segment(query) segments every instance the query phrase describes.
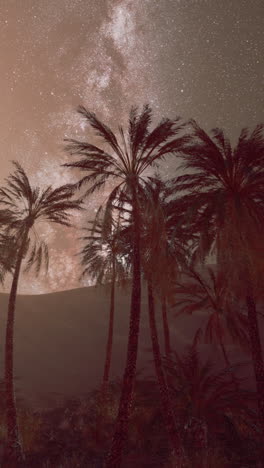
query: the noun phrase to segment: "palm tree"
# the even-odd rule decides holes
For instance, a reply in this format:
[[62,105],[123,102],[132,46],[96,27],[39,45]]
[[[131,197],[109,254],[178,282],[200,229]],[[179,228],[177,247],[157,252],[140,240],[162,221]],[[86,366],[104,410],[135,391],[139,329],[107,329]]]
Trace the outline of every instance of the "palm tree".
[[[178,435],[167,383],[162,366],[162,361],[156,321],[155,302],[155,298],[159,295],[164,297],[168,291],[169,285],[173,277],[177,276],[179,265],[179,260],[183,254],[182,245],[178,239],[180,246],[177,251],[175,237],[173,239],[169,237],[169,232],[166,231],[166,199],[169,194],[166,184],[156,174],[155,178],[151,178],[148,188],[151,194],[147,203],[142,203],[141,208],[141,247],[142,267],[147,284],[148,300],[149,324],[155,370],[160,395],[164,421],[171,445],[179,459],[183,461],[184,457],[183,451],[179,450]],[[167,322],[164,323],[164,313],[163,315],[163,327],[165,332],[165,348],[168,354],[169,342],[169,331]]]
[[258,125],[251,133],[246,129],[242,130],[237,145],[232,149],[230,142],[221,129],[213,129],[211,137],[192,120],[194,132],[193,140],[186,145],[183,156],[183,168],[189,172],[175,180],[175,189],[183,194],[181,203],[185,206],[191,206],[195,215],[196,228],[200,235],[204,258],[213,246],[217,253],[217,265],[219,270],[224,273],[231,289],[244,296],[247,308],[252,357],[257,387],[260,419],[264,437],[264,367],[257,315],[255,298],[261,283],[263,268],[263,244],[262,237],[264,221],[264,146],[263,125]]
[[109,283],[111,288],[110,295],[110,303],[109,318],[108,333],[105,360],[103,378],[102,393],[104,395],[108,385],[110,371],[112,351],[114,322],[115,302],[115,290],[117,281],[123,282],[127,276],[126,265],[122,253],[122,243],[120,237],[120,227],[118,222],[112,219],[110,226],[104,226],[102,218],[104,215],[100,206],[94,221],[89,222],[90,227],[83,229],[88,233],[82,239],[85,243],[80,253],[81,257],[81,264],[83,268],[82,276],[89,275],[92,280],[96,281],[97,284]]
[[154,306],[153,288],[161,303],[164,343],[166,356],[169,356],[171,350],[170,335],[167,312],[167,297],[171,282],[172,277],[174,278],[178,271],[177,258],[174,249],[174,245],[169,237],[167,226],[167,198],[170,193],[165,182],[161,180],[159,176],[155,173],[155,178],[152,178],[150,186],[151,192],[151,204],[145,207],[144,221],[142,233],[143,267],[148,286],[149,306],[149,312]]
[[[171,186],[161,179],[159,175],[155,173],[155,177],[149,177],[149,183],[147,189],[150,194],[149,199],[143,199],[140,204],[141,218],[141,230],[140,237],[142,268],[147,285],[150,334],[156,375],[165,425],[172,448],[177,447],[175,452],[179,465],[184,459],[184,453],[178,448],[178,437],[169,390],[162,366],[162,361],[156,321],[155,301],[157,297],[164,299],[167,295],[171,295],[173,283],[177,277],[182,265],[186,263],[186,245],[190,238],[190,234],[182,222],[184,217],[178,216],[177,222],[172,218],[169,198],[172,194]],[[126,226],[119,232],[128,247],[131,237],[131,211],[128,207],[132,204],[127,196],[126,200]],[[169,357],[171,350],[167,315],[164,316],[164,304],[162,300],[162,314],[166,357]],[[131,264],[133,253],[127,247],[127,262]],[[172,213],[175,215],[175,205]],[[120,208],[122,214],[125,208]]]
[[78,111],[92,127],[110,150],[103,149],[93,144],[72,139],[68,141],[67,151],[72,155],[80,156],[77,161],[65,164],[69,167],[76,168],[89,173],[82,177],[76,187],[80,188],[85,184],[91,184],[84,195],[88,195],[104,187],[107,181],[116,182],[114,189],[110,193],[106,207],[106,216],[110,214],[115,203],[122,199],[122,194],[128,193],[131,198],[132,208],[133,232],[132,248],[133,252],[132,281],[132,289],[130,311],[130,322],[127,355],[118,415],[110,452],[107,461],[107,468],[120,466],[124,444],[127,438],[129,416],[130,412],[137,359],[140,318],[141,288],[140,230],[140,217],[139,196],[142,197],[148,184],[147,170],[152,168],[163,158],[168,154],[178,152],[187,138],[178,136],[183,126],[178,120],[163,119],[151,132],[152,112],[147,104],[140,114],[134,106],[130,112],[128,133],[126,136],[123,127],[119,127],[119,133],[120,141],[110,128],[98,119],[95,114],[80,106]]
[[[146,207],[147,210],[144,216],[145,221],[143,225],[142,243],[144,253],[143,258],[144,263],[143,267],[146,275],[150,280],[161,303],[165,352],[168,358],[171,351],[170,335],[167,310],[174,288],[174,284],[187,261],[189,245],[192,241],[192,233],[185,224],[185,213],[181,213],[176,209],[175,202],[171,203],[171,198],[174,188],[169,181],[165,182],[157,175],[151,179],[150,189],[151,191],[151,204]],[[154,205],[155,209],[150,205]]]
[[216,274],[211,267],[207,266],[202,268],[202,272],[197,268],[189,266],[183,273],[181,277],[175,281],[174,293],[176,297],[175,304],[175,308],[177,309],[176,316],[183,314],[192,314],[199,311],[205,311],[207,314],[202,330],[205,342],[210,343],[217,342],[221,348],[226,366],[230,366],[230,362],[225,345],[225,340],[227,337],[247,351],[250,349],[248,333],[248,318],[238,305],[229,294],[223,273]]
[[6,208],[0,211],[0,219],[2,213],[8,211],[10,215],[9,221],[6,227],[6,233],[15,243],[15,251],[12,283],[9,297],[5,345],[5,377],[7,420],[7,443],[5,457],[5,463],[9,464],[14,459],[22,457],[22,451],[20,445],[16,411],[13,376],[13,348],[16,296],[22,262],[27,258],[26,271],[35,265],[37,274],[39,272],[43,261],[48,268],[48,249],[46,243],[30,236],[38,220],[45,220],[66,226],[70,226],[69,219],[69,210],[80,209],[80,202],[71,199],[73,192],[68,184],[55,189],[49,187],[44,190],[32,187],[24,170],[18,163],[14,162],[15,168],[14,173],[7,178],[7,187],[0,189],[0,203]]
[[[174,350],[173,355],[169,358],[164,357],[163,362],[164,369],[169,379],[174,410],[177,416],[181,432],[185,434],[184,443],[187,451],[195,466],[203,467],[209,442],[220,438],[222,433],[226,430],[227,421],[235,422],[239,418],[246,426],[255,427],[256,417],[251,407],[257,399],[255,393],[241,388],[241,379],[236,377],[231,381],[229,377],[230,367],[218,370],[210,359],[203,361],[197,348],[198,343],[202,337],[200,328],[194,338],[192,344],[188,346],[182,356]],[[237,364],[238,368],[243,364]]]

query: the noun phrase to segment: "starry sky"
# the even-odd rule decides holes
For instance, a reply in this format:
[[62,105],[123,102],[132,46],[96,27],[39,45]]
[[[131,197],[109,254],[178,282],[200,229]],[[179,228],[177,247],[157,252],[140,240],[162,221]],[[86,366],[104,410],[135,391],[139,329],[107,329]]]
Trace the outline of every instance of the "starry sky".
[[[263,120],[263,103],[264,67],[263,58],[264,0],[22,0],[0,0],[0,45],[1,87],[0,126],[1,148],[0,164],[1,170],[1,185],[12,168],[10,160],[18,160],[28,172],[32,185],[58,185],[74,180],[74,172],[60,166],[69,159],[64,150],[63,138],[71,137],[91,140],[93,137],[76,111],[78,105],[83,104],[114,128],[120,123],[125,124],[130,105],[151,103],[156,121],[165,116],[172,117],[195,118],[206,130],[218,126],[224,128],[234,142],[242,127],[255,125]],[[21,277],[19,293],[35,294],[73,288],[89,284],[89,279],[79,282],[78,253],[77,229],[62,230],[45,224],[38,234],[45,237],[50,246],[50,273],[37,279],[30,275]],[[91,219],[97,206],[107,195],[106,191],[89,199],[85,216],[75,216],[74,225],[83,225],[86,219]],[[170,160],[165,170],[170,174],[176,166],[175,161]]]

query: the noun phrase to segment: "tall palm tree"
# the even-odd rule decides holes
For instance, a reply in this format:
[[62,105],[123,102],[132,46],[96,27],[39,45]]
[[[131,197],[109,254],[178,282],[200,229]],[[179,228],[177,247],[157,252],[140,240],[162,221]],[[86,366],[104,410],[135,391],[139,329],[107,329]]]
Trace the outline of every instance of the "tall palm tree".
[[[153,288],[155,291],[155,296],[158,297],[161,303],[164,343],[166,356],[169,356],[171,350],[169,326],[167,312],[167,297],[170,287],[172,278],[174,278],[178,270],[177,257],[174,249],[175,245],[170,239],[167,227],[167,198],[170,193],[165,182],[164,183],[156,173],[155,178],[151,179],[150,190],[151,188],[151,204],[145,207],[144,223],[142,233],[143,267],[148,285],[149,304],[150,309],[154,308]],[[151,305],[153,301],[153,308]]]
[[164,119],[151,131],[152,111],[147,104],[140,113],[137,108],[133,107],[130,112],[127,136],[122,127],[119,127],[119,139],[111,129],[98,119],[95,114],[80,106],[78,111],[102,139],[110,152],[93,144],[72,139],[68,141],[67,150],[71,155],[79,157],[77,161],[65,164],[66,166],[79,169],[89,173],[80,179],[76,187],[80,188],[85,184],[91,184],[84,195],[88,195],[102,188],[109,181],[116,184],[108,198],[106,213],[111,212],[114,202],[118,203],[123,193],[129,193],[132,203],[133,237],[133,268],[132,289],[130,311],[130,322],[127,355],[118,415],[110,452],[107,461],[107,468],[120,466],[124,444],[127,438],[128,424],[137,359],[140,318],[141,284],[140,235],[140,217],[139,194],[141,198],[148,184],[147,170],[153,168],[163,158],[169,154],[178,152],[186,140],[186,136],[180,137],[179,133],[183,126],[178,119],[174,120]]
[[90,227],[85,229],[88,233],[81,239],[86,243],[80,253],[82,258],[80,263],[83,267],[82,277],[89,275],[92,280],[96,281],[96,284],[110,283],[110,303],[108,329],[105,357],[103,376],[101,391],[98,396],[98,406],[100,409],[96,422],[95,437],[97,442],[100,442],[101,428],[102,421],[101,414],[105,412],[106,395],[108,394],[108,388],[112,354],[114,326],[115,304],[116,283],[118,274],[123,266],[118,256],[117,245],[117,232],[114,232],[114,227],[112,222],[106,231],[104,228],[103,223],[99,221],[97,216],[94,221],[89,222]]
[[171,351],[170,336],[167,310],[172,294],[175,281],[186,262],[188,255],[188,245],[192,240],[192,233],[184,223],[185,219],[185,213],[176,212],[174,202],[171,209],[171,198],[174,188],[169,181],[165,182],[157,175],[151,179],[150,189],[151,191],[151,204],[148,204],[144,219],[142,238],[144,270],[147,277],[151,275],[151,281],[155,290],[155,295],[159,297],[161,303],[163,327],[165,351],[165,355],[169,356]]
[[[179,466],[184,462],[185,456],[178,443],[179,436],[177,432],[175,419],[167,381],[163,370],[156,318],[156,299],[166,298],[172,294],[172,287],[182,267],[186,263],[187,245],[191,238],[190,233],[184,224],[183,214],[178,212],[177,220],[175,220],[175,204],[173,204],[173,213],[171,209],[170,198],[173,192],[171,184],[164,182],[156,172],[155,177],[149,177],[149,183],[147,189],[150,195],[147,199],[143,199],[140,205],[141,219],[140,248],[141,248],[142,269],[147,284],[149,324],[155,370],[159,391],[164,421],[171,445],[178,460]],[[169,331],[167,317],[164,313],[164,303],[162,299],[162,314],[165,349],[167,357],[171,354]],[[131,211],[126,208],[126,226],[120,233],[128,246],[131,238]],[[128,249],[128,263],[132,260],[132,251]],[[127,207],[131,206],[131,201],[127,196],[126,201]]]
[[7,186],[0,189],[0,203],[4,208],[0,210],[0,215],[8,210],[10,216],[6,229],[6,234],[15,241],[13,276],[8,305],[5,345],[5,378],[7,421],[7,443],[4,460],[9,467],[12,459],[22,458],[22,451],[20,445],[16,411],[13,376],[13,348],[15,317],[15,309],[18,284],[22,262],[27,259],[26,270],[30,269],[34,264],[38,273],[44,261],[48,268],[48,248],[46,243],[33,236],[37,221],[44,220],[70,227],[69,218],[69,210],[80,209],[80,202],[72,199],[73,192],[68,184],[55,189],[49,187],[44,190],[32,187],[24,170],[19,163],[14,162],[15,170],[7,179]]
[[118,222],[111,218],[111,224],[105,227],[101,218],[105,216],[100,208],[94,221],[89,222],[90,227],[84,229],[88,234],[81,238],[85,243],[80,253],[81,257],[81,264],[83,268],[82,276],[89,275],[92,280],[96,281],[97,284],[110,284],[110,301],[109,320],[107,342],[103,378],[102,392],[105,394],[109,380],[111,362],[114,324],[116,281],[123,282],[127,276],[126,265],[122,253],[122,243],[120,237],[120,227]]
[[175,180],[175,189],[183,193],[182,202],[184,206],[192,206],[196,224],[205,256],[213,246],[217,253],[217,261],[218,269],[224,273],[231,289],[244,296],[247,308],[252,357],[258,395],[259,415],[264,437],[264,369],[262,349],[259,332],[255,297],[261,284],[263,269],[263,244],[262,237],[264,222],[264,144],[263,125],[258,125],[251,133],[246,129],[242,130],[236,146],[232,149],[230,142],[221,129],[214,129],[211,136],[198,126],[196,122],[192,121],[194,132],[192,141],[185,146],[183,157],[183,167],[187,173]]
[[[182,247],[177,251],[175,242],[171,243],[166,228],[166,198],[169,194],[165,182],[161,180],[159,176],[155,174],[155,177],[151,177],[148,186],[150,197],[142,202],[140,206],[141,216],[141,226],[140,241],[142,264],[142,270],[147,284],[149,324],[155,371],[160,395],[164,421],[171,445],[179,460],[183,460],[184,455],[179,446],[178,440],[179,436],[176,430],[176,426],[168,387],[162,366],[162,361],[156,319],[155,302],[156,298],[166,293],[168,289],[168,285],[171,276],[177,275],[179,258],[182,254]],[[127,227],[120,232],[127,235],[126,243],[129,244],[129,233],[131,237],[131,225],[127,217]],[[165,336],[165,345],[166,351],[169,341],[166,343],[166,334]],[[129,261],[131,261],[132,257],[132,252],[130,251]],[[127,210],[128,216],[132,213]],[[163,316],[163,326],[164,324],[164,314]]]

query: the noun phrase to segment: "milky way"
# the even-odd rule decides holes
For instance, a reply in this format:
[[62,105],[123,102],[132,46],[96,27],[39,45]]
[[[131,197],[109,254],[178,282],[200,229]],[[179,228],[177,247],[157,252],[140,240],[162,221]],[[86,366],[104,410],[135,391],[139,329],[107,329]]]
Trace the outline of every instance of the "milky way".
[[[69,158],[63,150],[63,137],[91,138],[91,134],[74,109],[82,103],[112,126],[125,122],[128,111],[132,104],[151,103],[156,118],[181,116],[185,118],[193,117],[208,130],[217,126],[224,127],[233,140],[243,126],[253,126],[263,120],[263,53],[264,7],[263,0],[248,1],[190,0],[111,0],[2,0],[0,5],[1,117],[1,181],[11,170],[10,160],[18,160],[29,173],[32,183],[38,185],[59,184],[73,180],[73,172],[59,166]],[[79,248],[76,239],[80,234],[73,229],[66,232],[44,225],[40,234],[48,239],[51,250],[51,263],[49,275],[34,281],[32,277],[21,279],[20,292],[36,293],[77,287],[79,272],[76,254]],[[106,196],[106,192],[89,200],[85,218],[91,217],[98,203]],[[171,172],[176,163],[171,159],[164,171]],[[82,224],[86,219],[77,219],[74,224]]]

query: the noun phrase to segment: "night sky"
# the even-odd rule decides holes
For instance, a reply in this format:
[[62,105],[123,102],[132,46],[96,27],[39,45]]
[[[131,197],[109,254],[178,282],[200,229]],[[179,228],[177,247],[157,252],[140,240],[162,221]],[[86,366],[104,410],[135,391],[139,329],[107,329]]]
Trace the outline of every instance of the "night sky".
[[[11,160],[18,160],[28,172],[33,185],[59,184],[73,180],[73,172],[59,166],[70,158],[63,152],[63,137],[92,138],[76,111],[78,105],[83,104],[114,128],[120,123],[124,124],[131,105],[150,103],[157,120],[164,116],[194,118],[207,130],[217,126],[224,128],[233,141],[242,127],[255,125],[263,120],[263,87],[264,67],[263,58],[264,4],[263,0],[72,0],[0,0],[1,129],[1,184],[11,169]],[[73,230],[66,232],[44,224],[38,234],[46,238],[50,246],[50,273],[35,280],[30,275],[21,279],[20,292],[33,294],[77,287],[89,282],[78,282],[79,275],[76,238],[81,234]],[[86,219],[92,218],[95,207],[107,196],[106,192],[90,199]],[[165,171],[170,173],[177,163],[171,158]],[[84,224],[80,219],[75,218],[75,224]]]

